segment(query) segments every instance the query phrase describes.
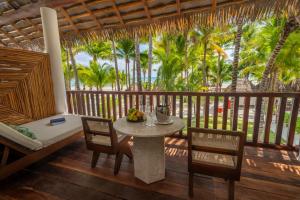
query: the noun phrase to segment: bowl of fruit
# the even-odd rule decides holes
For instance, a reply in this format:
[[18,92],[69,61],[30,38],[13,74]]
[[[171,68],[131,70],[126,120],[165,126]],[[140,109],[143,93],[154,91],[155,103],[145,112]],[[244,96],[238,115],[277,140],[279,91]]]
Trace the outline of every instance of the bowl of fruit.
[[132,108],[128,110],[127,121],[132,122],[141,122],[145,121],[144,118],[144,113],[134,108]]

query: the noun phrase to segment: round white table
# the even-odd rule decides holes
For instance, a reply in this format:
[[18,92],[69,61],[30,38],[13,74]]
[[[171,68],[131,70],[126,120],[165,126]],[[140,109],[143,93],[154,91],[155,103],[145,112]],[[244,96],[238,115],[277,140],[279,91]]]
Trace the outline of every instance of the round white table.
[[185,125],[182,119],[177,117],[172,116],[173,124],[167,125],[160,125],[156,124],[156,126],[152,127],[145,126],[143,122],[137,123],[128,122],[125,117],[117,120],[113,125],[118,134],[122,134],[126,135],[133,136],[133,146],[134,172],[135,176],[144,182],[148,184],[161,180],[165,178],[165,147],[164,138],[183,129]]

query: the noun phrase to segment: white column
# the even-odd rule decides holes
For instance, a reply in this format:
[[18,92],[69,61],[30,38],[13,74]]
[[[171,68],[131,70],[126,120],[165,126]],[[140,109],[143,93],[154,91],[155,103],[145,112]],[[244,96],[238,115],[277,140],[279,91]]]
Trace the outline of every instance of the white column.
[[67,111],[66,106],[66,98],[64,78],[63,69],[62,67],[61,50],[59,32],[58,25],[57,14],[55,10],[50,8],[44,7],[40,7],[41,16],[45,48],[46,53],[48,53],[50,57],[51,69],[52,77],[54,92],[56,108],[56,113],[63,113]]

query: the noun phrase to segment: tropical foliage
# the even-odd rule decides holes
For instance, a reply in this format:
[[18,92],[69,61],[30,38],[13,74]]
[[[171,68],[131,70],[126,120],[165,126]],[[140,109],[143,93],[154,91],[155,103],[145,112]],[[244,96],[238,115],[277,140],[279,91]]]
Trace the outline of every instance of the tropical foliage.
[[[164,34],[142,38],[125,39],[117,41],[98,41],[90,42],[83,46],[64,49],[63,54],[64,70],[67,88],[77,87],[76,82],[80,83],[80,89],[90,89],[101,90],[105,88],[115,90],[119,89],[117,82],[120,86],[120,90],[146,90],[183,91],[205,91],[209,90],[220,91],[224,88],[224,83],[234,83],[229,89],[235,90],[236,79],[248,79],[258,89],[263,87],[273,91],[286,90],[294,90],[300,86],[300,36],[299,25],[292,18],[274,18],[249,24],[240,23],[236,26],[228,26],[220,28],[208,28],[198,27],[192,30],[178,34]],[[76,56],[81,51],[93,57],[88,67],[77,64]]]

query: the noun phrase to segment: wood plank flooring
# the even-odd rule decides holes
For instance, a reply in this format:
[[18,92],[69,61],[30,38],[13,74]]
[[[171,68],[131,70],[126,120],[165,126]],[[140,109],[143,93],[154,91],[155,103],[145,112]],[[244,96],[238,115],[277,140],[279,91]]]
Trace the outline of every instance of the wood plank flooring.
[[[120,171],[117,176],[113,176],[114,156],[101,155],[96,168],[90,169],[91,152],[87,151],[83,139],[77,142],[64,148],[56,153],[45,159],[16,174],[0,183],[0,200],[4,199],[13,200],[42,200],[46,199],[53,200],[60,200],[64,199],[81,200],[99,199],[112,200],[120,199],[139,200],[167,200],[188,199],[187,191],[188,187],[187,158],[186,141],[172,138],[166,138],[166,179],[162,181],[149,185],[147,185],[134,177],[133,170],[133,163],[124,157]],[[300,163],[296,159],[296,153],[284,151],[250,147],[246,147],[242,170],[242,174],[241,181],[236,183],[236,199],[250,200],[300,200]],[[211,200],[214,199],[226,199],[227,195],[227,184],[224,180],[199,175],[195,178],[194,187],[195,199]]]

